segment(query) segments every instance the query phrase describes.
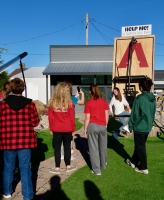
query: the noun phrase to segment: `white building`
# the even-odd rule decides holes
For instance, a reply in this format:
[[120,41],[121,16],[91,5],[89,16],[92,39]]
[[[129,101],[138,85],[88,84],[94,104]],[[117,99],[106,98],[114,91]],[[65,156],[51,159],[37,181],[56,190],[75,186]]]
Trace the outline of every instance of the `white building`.
[[[42,71],[43,72],[45,68],[46,67],[32,67],[24,71],[24,75],[26,83],[27,93],[27,98],[30,98],[34,100],[38,100],[45,104],[47,104],[48,101],[50,97],[50,80],[48,76],[43,75]],[[19,73],[15,75],[10,78],[12,79],[17,77],[23,79],[22,73]],[[25,97],[25,92],[23,94]]]

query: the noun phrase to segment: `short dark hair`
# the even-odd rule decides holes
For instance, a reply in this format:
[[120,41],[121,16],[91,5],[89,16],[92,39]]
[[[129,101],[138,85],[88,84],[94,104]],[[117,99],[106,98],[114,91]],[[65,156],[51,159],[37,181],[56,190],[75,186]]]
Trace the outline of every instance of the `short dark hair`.
[[10,81],[10,88],[12,93],[17,94],[22,94],[22,93],[24,90],[25,85],[23,81],[19,78],[16,78]]
[[149,93],[153,84],[152,79],[148,78],[150,77],[145,77],[147,78],[140,80],[139,85],[139,87],[142,87],[143,91],[148,91]]

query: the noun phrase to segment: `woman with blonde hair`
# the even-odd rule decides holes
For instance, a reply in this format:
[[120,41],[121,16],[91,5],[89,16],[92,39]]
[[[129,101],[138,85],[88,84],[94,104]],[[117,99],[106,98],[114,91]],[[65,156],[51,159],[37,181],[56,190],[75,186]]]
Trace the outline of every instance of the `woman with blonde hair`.
[[63,141],[64,149],[64,159],[66,166],[66,172],[69,172],[74,170],[77,168],[70,165],[71,153],[71,144],[72,136],[74,133],[76,129],[75,123],[74,106],[71,97],[69,86],[65,83],[60,83],[56,85],[54,92],[48,104],[49,109],[48,110],[48,117],[49,121],[50,133],[51,134],[53,135],[53,139],[55,151],[54,153],[55,155],[55,159],[56,167],[49,170],[49,172],[56,174],[60,174],[61,150],[61,145]]
[[107,135],[108,113],[109,107],[107,101],[101,98],[100,97],[100,93],[99,89],[97,85],[91,85],[89,91],[91,96],[90,100],[86,102],[85,107],[84,114],[85,112],[84,132],[87,135],[88,139],[88,143],[90,155],[91,164],[92,168],[92,173],[96,174],[97,175],[101,175],[101,169],[105,169],[106,168],[107,160]]

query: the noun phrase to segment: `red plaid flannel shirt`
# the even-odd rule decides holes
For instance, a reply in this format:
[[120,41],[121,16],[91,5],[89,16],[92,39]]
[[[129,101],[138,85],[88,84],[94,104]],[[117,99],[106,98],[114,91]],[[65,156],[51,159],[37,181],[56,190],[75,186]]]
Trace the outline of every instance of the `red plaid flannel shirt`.
[[37,140],[35,132],[33,127],[37,126],[39,124],[39,120],[37,111],[34,103],[32,102],[28,104],[23,108],[17,111],[12,110],[9,106],[5,101],[1,101],[3,102],[0,102],[0,149],[5,149],[7,150],[16,149],[33,148],[37,146]]

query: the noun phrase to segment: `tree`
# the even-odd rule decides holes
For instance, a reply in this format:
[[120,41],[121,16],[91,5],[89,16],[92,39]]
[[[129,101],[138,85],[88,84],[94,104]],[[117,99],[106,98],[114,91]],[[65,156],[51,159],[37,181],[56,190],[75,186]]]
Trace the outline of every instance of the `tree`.
[[2,71],[4,72],[0,73],[0,91],[2,91],[4,85],[8,80],[9,82],[9,77],[7,72],[6,71]]
[[[2,71],[4,72],[0,73],[0,91],[2,91],[3,87],[3,86],[9,79],[10,78],[7,72],[6,71]],[[0,67],[3,63],[3,60],[1,60],[1,54],[3,50],[7,51],[7,49],[1,48],[0,49]]]
[[[3,50],[4,52],[4,49],[7,53],[8,49],[2,48],[0,48],[0,59],[1,59],[1,54]],[[3,63],[3,60],[1,60],[0,61],[0,67]]]

